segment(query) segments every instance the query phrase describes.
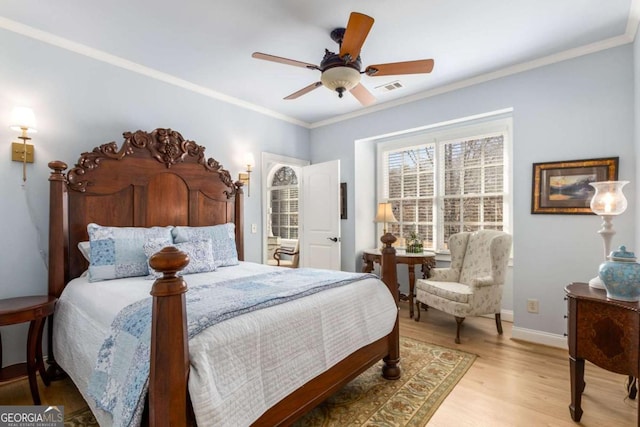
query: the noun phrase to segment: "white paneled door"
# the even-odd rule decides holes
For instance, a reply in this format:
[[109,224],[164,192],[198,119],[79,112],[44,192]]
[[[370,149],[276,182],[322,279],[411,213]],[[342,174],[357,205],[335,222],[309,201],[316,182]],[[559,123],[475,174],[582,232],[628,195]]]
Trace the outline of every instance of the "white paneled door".
[[310,165],[303,168],[302,217],[302,232],[301,265],[305,267],[341,270],[340,213],[340,163],[338,159],[328,162]]

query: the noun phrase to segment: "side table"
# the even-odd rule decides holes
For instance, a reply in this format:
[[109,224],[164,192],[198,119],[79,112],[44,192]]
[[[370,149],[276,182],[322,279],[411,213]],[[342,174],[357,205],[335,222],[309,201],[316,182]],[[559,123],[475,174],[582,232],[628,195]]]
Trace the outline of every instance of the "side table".
[[[595,289],[584,283],[570,283],[565,289],[568,305],[568,331],[569,361],[571,388],[571,403],[569,407],[571,416],[575,422],[579,422],[583,413],[580,400],[585,386],[584,377],[585,359],[608,371],[637,378],[640,374],[639,366],[640,303],[619,301],[607,298],[605,290]],[[629,389],[629,395],[635,394],[635,390]],[[636,424],[640,427],[640,416]]]
[[[415,283],[415,265],[422,265],[423,278],[427,278],[429,270],[436,266],[435,253],[431,252],[413,253],[407,253],[404,251],[396,251],[396,264],[406,264],[408,269],[409,277],[409,291],[408,298],[410,309],[410,318],[414,317],[414,310],[413,303]],[[379,249],[372,249],[363,251],[363,272],[370,273],[373,269],[373,262],[381,264],[381,253]]]
[[[0,299],[0,326],[12,325],[26,322],[30,322],[27,341],[27,362],[0,368],[0,383],[21,377],[28,376],[31,394],[35,405],[41,405],[36,376],[36,370],[38,370],[45,385],[49,386],[49,379],[45,371],[42,354],[42,341],[43,329],[46,318],[53,313],[57,298],[50,296],[42,295],[38,296],[28,296],[5,299]],[[0,363],[2,359],[2,344],[0,336]]]

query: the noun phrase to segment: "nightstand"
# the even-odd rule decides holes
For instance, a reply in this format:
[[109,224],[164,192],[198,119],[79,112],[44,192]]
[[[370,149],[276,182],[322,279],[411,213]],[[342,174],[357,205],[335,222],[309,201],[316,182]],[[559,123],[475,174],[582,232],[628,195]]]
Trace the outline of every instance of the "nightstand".
[[[0,326],[12,325],[26,322],[30,322],[27,341],[27,362],[0,368],[0,383],[18,378],[28,376],[31,393],[35,405],[41,405],[36,376],[36,370],[38,370],[45,385],[49,386],[49,380],[45,371],[42,354],[42,341],[43,329],[46,318],[53,313],[57,298],[50,296],[28,296],[5,299],[0,299]],[[2,359],[2,343],[0,338],[0,364]]]

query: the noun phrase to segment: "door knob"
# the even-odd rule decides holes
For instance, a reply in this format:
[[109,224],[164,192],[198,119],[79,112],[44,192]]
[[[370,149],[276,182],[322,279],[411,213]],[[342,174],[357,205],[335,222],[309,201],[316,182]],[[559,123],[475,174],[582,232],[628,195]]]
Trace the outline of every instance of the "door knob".
[[330,240],[334,242],[338,242],[339,239],[336,237],[329,237],[326,239]]

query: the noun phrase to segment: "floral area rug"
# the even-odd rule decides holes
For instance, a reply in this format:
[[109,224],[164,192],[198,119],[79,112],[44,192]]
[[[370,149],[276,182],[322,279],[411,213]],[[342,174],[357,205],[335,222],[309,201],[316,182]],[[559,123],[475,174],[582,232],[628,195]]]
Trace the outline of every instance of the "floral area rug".
[[[475,355],[407,338],[400,337],[402,378],[394,381],[385,380],[381,375],[382,361],[370,368],[297,422],[296,427],[310,427],[381,426],[408,427],[425,426],[437,408],[468,370],[475,359]],[[98,426],[89,409],[85,408],[68,415],[65,419],[65,427],[85,426],[89,427]]]
[[425,426],[438,407],[471,366],[476,357],[475,355],[406,338],[400,337],[402,378],[394,381],[385,380],[381,375],[382,361],[370,368],[297,422],[295,427],[310,426],[332,426],[336,427],[349,426]]
[[85,407],[65,416],[64,425],[66,427],[99,427],[99,425],[95,419],[92,413],[88,407]]

